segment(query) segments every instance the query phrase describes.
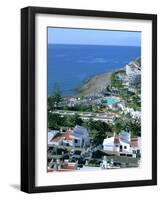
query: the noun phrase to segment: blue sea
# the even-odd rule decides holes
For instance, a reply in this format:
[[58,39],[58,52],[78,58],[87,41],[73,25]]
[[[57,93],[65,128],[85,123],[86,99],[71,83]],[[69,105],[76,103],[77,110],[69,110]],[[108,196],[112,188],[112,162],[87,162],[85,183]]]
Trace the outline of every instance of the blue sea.
[[58,85],[62,95],[64,96],[68,96],[72,95],[76,93],[75,89],[79,87],[82,83],[90,77],[94,75],[106,72],[110,72],[117,69],[122,67],[129,62],[134,59],[141,55],[141,47],[121,46],[114,46],[92,45],[79,45],[57,44],[48,44],[48,95],[50,95],[55,84]]

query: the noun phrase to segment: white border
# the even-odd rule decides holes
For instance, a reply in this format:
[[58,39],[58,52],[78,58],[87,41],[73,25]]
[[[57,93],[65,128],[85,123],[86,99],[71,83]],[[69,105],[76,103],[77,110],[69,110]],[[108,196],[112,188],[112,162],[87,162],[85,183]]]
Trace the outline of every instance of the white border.
[[[151,94],[152,85],[152,24],[150,20],[132,20],[112,18],[86,17],[56,15],[41,14],[37,14],[36,17],[36,78],[36,123],[36,145],[35,153],[36,159],[35,163],[36,169],[36,186],[64,185],[67,184],[95,183],[104,182],[127,181],[136,180],[146,180],[152,178],[152,170],[151,166],[152,162],[152,109],[152,92]],[[141,39],[142,74],[142,153],[141,166],[140,168],[126,169],[108,170],[96,172],[77,172],[55,173],[46,173],[47,167],[46,165],[47,161],[47,120],[46,122],[47,116],[47,26],[62,27],[83,28],[117,30],[141,31],[142,38]]]

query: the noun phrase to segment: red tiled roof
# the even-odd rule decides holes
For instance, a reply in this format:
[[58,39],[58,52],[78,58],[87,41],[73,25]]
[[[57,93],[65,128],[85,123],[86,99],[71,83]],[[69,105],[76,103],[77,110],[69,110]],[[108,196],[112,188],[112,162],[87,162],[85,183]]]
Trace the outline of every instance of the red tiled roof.
[[67,131],[67,132],[63,134],[64,139],[67,140],[72,140],[72,135],[71,131]]
[[55,135],[51,141],[52,142],[57,142],[63,139],[66,140],[72,140],[72,135],[71,131],[66,131],[68,132],[60,133],[59,132],[56,136]]
[[51,142],[58,142],[59,141],[61,137],[61,133],[57,133],[51,140]]
[[138,147],[138,138],[131,138],[130,147]]

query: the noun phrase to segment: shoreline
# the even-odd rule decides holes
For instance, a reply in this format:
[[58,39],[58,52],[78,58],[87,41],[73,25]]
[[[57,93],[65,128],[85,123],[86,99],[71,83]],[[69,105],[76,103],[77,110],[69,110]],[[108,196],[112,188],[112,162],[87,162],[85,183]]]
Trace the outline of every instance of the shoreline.
[[75,89],[75,90],[77,94],[73,95],[74,96],[93,96],[98,95],[99,91],[104,90],[109,83],[110,85],[111,79],[110,81],[112,73],[117,72],[121,71],[119,70],[124,70],[125,68],[123,67],[121,68],[119,68],[115,70],[108,72],[97,74],[93,76],[90,76],[84,80],[82,84]]
[[98,96],[100,92],[101,91],[107,88],[106,87],[106,86],[111,83],[111,75],[116,72],[118,72],[122,70],[125,70],[125,66],[117,69],[112,70],[112,71],[101,73],[95,75],[91,75],[84,79],[81,84],[74,89],[73,90],[73,94],[71,95],[66,95],[61,97],[66,98],[70,98],[75,97],[77,98],[81,96],[87,96],[85,97],[92,96]]

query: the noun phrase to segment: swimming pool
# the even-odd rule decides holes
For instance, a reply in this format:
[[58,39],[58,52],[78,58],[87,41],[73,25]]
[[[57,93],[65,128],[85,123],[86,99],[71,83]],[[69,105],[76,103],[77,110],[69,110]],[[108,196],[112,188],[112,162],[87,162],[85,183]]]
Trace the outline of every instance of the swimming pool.
[[120,100],[118,98],[114,97],[103,97],[105,98],[100,98],[96,100],[97,103],[101,103],[105,104],[112,105],[119,102]]

